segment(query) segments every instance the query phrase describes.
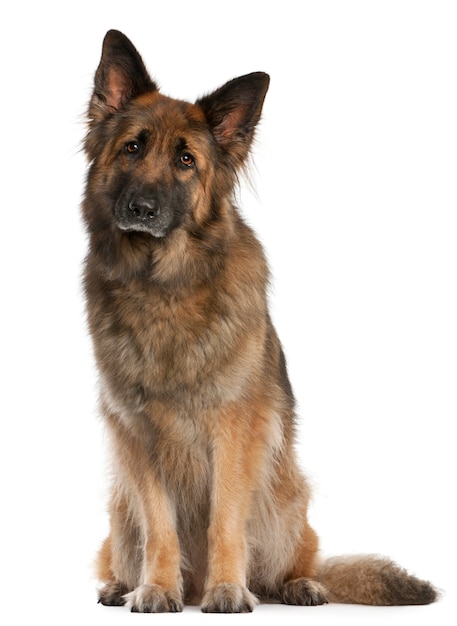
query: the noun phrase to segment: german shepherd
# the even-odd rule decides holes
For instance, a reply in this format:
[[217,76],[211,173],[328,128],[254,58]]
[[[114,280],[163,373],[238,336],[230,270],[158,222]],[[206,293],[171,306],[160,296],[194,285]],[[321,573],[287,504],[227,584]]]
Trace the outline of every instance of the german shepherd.
[[88,112],[89,123],[85,146],[90,164],[82,212],[90,239],[84,279],[89,325],[100,377],[100,406],[112,441],[114,476],[110,506],[110,533],[98,554],[99,600],[103,605],[125,605],[135,612],[178,612],[186,604],[200,604],[203,612],[251,612],[260,599],[296,605],[320,605],[329,601],[380,605],[432,603],[438,596],[433,586],[410,575],[389,560],[370,556],[318,560],[318,537],[306,520],[310,489],[297,464],[294,448],[295,426],[294,396],[287,375],[285,358],[267,308],[268,269],[262,247],[231,201],[239,170],[245,166],[270,80],[262,71],[234,79],[192,104],[162,95],[132,43],[119,31],[107,32]]

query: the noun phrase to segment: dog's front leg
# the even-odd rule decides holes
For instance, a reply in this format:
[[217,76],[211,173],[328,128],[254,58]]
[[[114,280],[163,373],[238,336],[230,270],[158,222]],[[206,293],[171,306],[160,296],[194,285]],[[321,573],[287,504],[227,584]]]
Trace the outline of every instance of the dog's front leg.
[[246,540],[246,522],[251,504],[256,471],[256,454],[249,436],[252,432],[249,423],[243,421],[239,415],[227,414],[218,420],[212,436],[212,476],[210,521],[208,533],[208,573],[201,607],[203,612],[235,613],[252,611],[258,602],[246,587],[246,573],[248,561],[248,550]]
[[[106,411],[106,416],[112,429],[114,449],[119,469],[119,479],[125,499],[125,507],[138,529],[142,545],[138,546],[137,550],[140,561],[139,567],[140,571],[138,586],[124,596],[123,600],[132,612],[174,612],[181,611],[183,607],[183,599],[180,546],[176,528],[176,518],[174,505],[161,478],[158,474],[150,455],[140,438],[133,436],[125,429],[117,418]],[[123,550],[123,542],[122,537],[111,547],[115,551]],[[129,556],[128,554],[114,554],[114,561],[120,562]],[[126,524],[124,530],[118,527],[117,534],[131,532]],[[116,575],[122,579],[122,572]]]
[[152,472],[142,476],[138,491],[142,509],[143,551],[142,582],[135,590],[125,596],[127,606],[134,612],[174,612],[181,611],[183,607],[182,592],[181,559],[179,542],[175,526],[173,507],[163,486]]

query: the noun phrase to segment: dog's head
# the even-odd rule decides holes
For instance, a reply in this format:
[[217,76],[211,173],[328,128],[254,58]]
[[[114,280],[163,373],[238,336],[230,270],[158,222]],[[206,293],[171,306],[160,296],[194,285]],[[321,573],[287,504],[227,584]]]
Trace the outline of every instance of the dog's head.
[[109,31],[104,40],[101,60],[95,75],[94,91],[89,106],[89,129],[85,144],[87,155],[92,163],[87,190],[92,197],[91,207],[85,206],[85,217],[92,232],[114,227],[125,233],[143,233],[161,239],[184,224],[190,232],[198,232],[207,221],[216,217],[222,199],[231,193],[237,171],[246,161],[269,82],[269,76],[259,72],[237,78],[192,104],[164,96],[150,77],[140,56],[130,41],[119,31]]

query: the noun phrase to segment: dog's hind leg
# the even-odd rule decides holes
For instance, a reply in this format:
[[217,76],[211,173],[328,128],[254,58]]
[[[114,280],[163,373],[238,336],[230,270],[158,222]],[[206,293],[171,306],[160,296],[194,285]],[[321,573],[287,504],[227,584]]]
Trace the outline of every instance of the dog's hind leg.
[[107,536],[99,552],[97,565],[98,571],[98,578],[103,581],[103,586],[99,591],[99,597],[98,602],[106,606],[123,606],[125,603],[124,595],[130,590],[124,583],[117,581],[112,570],[112,545],[111,536]]
[[129,512],[127,500],[124,496],[114,493],[110,509],[110,534],[105,540],[98,554],[97,567],[98,578],[105,584],[99,591],[99,603],[108,606],[123,606],[126,602],[124,595],[138,586],[141,567],[141,541],[139,529]]
[[315,580],[317,570],[318,536],[305,520],[302,532],[300,542],[295,552],[293,565],[288,573],[284,582],[279,591],[279,598],[281,602],[285,604],[311,606],[319,605],[327,603],[327,592],[324,586]]

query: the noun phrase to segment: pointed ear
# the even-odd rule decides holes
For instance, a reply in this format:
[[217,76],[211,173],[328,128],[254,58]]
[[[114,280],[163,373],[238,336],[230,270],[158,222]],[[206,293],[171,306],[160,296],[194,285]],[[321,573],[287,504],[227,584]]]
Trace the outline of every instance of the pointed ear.
[[256,72],[231,80],[211,94],[200,99],[196,102],[202,108],[213,134],[217,141],[233,159],[235,166],[241,165],[246,158],[254,136],[255,128],[260,118],[263,102],[269,86],[269,76],[261,72]]
[[120,32],[115,30],[109,30],[104,39],[101,59],[95,75],[94,90],[89,107],[89,118],[96,121],[107,118],[125,105],[129,101],[142,93],[157,89],[156,84],[152,81],[138,52],[128,38]]

